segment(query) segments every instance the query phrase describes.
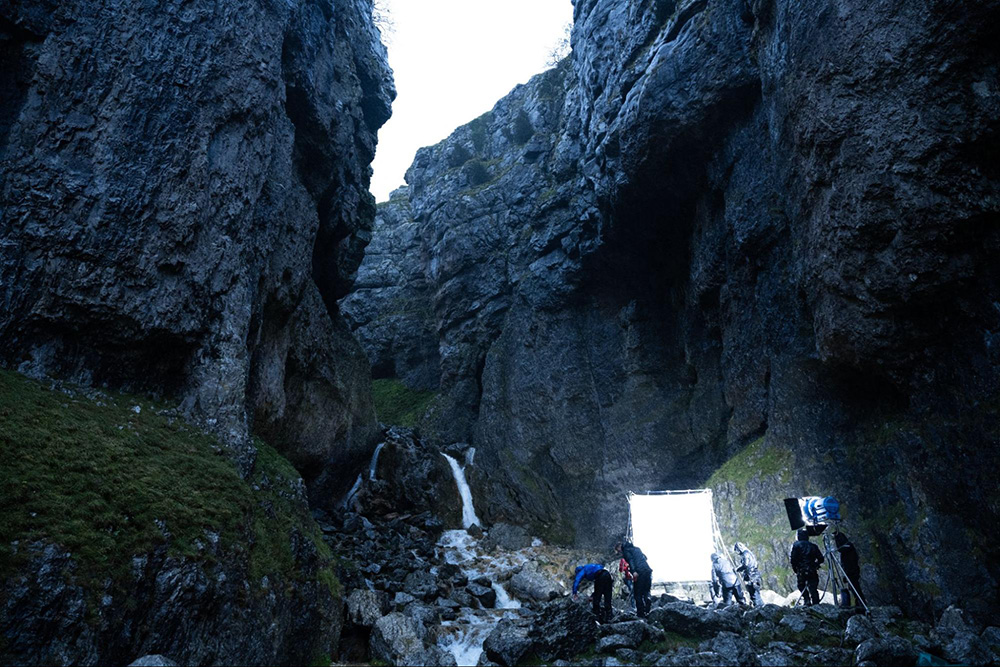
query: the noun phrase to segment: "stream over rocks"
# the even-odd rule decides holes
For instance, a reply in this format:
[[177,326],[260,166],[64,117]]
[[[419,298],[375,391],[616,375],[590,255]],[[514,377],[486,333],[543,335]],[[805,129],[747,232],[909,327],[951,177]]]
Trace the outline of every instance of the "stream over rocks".
[[451,445],[443,451],[426,445],[406,429],[390,429],[374,453],[346,510],[333,514],[315,511],[326,542],[345,559],[338,574],[345,587],[347,613],[337,660],[348,663],[371,662],[399,665],[515,665],[519,664],[654,665],[829,665],[934,664],[937,659],[966,664],[1000,664],[1000,628],[982,626],[953,606],[934,625],[907,619],[898,607],[874,607],[869,617],[824,603],[811,608],[787,606],[796,596],[768,595],[762,608],[718,607],[703,600],[687,600],[667,594],[656,596],[648,619],[637,619],[615,582],[613,621],[598,626],[587,602],[588,584],[581,589],[581,602],[569,599],[573,567],[586,562],[603,562],[613,571],[610,555],[549,546],[517,526],[501,523],[480,527],[466,478],[475,453],[466,445]]

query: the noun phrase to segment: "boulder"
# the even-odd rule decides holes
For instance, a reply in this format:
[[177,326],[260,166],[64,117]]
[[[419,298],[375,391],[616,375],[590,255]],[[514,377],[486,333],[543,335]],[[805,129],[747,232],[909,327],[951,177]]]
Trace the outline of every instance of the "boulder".
[[477,524],[473,524],[466,529],[469,535],[476,539],[481,539],[484,537],[484,533],[481,527]]
[[861,667],[865,665],[876,665],[880,667],[912,667],[916,664],[918,656],[917,652],[910,643],[904,639],[896,637],[871,639],[864,642],[856,648],[854,656],[855,664]]
[[760,663],[752,645],[744,638],[731,632],[720,632],[711,642],[711,651],[721,656],[727,664],[739,667],[759,667]]
[[652,610],[648,616],[651,621],[662,626],[664,630],[690,637],[712,637],[721,632],[728,632],[739,633],[741,629],[740,621],[735,617],[724,612],[700,608],[690,603],[678,602],[672,602]]
[[535,651],[538,657],[545,661],[560,659],[570,659],[587,650],[594,642],[597,634],[594,616],[588,605],[573,602],[570,598],[565,597],[545,606],[535,619],[531,631]]
[[631,636],[615,634],[602,637],[597,641],[596,648],[597,652],[602,653],[611,653],[623,648],[628,649],[634,649],[639,645]]
[[878,634],[874,625],[870,619],[861,615],[855,615],[848,619],[844,637],[845,644],[854,647],[868,640],[877,638]]
[[555,599],[564,593],[562,586],[550,577],[539,571],[537,563],[530,561],[522,566],[518,572],[514,574],[510,581],[509,590],[519,598],[544,602]]
[[395,665],[411,665],[424,664],[425,652],[424,639],[426,632],[424,626],[412,617],[398,612],[392,612],[378,620],[374,625],[370,639],[369,646],[371,658]]
[[177,667],[177,663],[162,655],[156,654],[143,656],[129,664],[129,667]]
[[981,638],[994,652],[1000,655],[1000,628],[994,626],[990,626],[983,631]]
[[429,602],[439,595],[439,591],[441,587],[440,583],[436,576],[425,570],[416,570],[407,575],[403,583],[405,591],[417,598]]
[[532,648],[533,642],[529,635],[529,629],[509,619],[503,619],[483,643],[484,654],[488,660],[507,667],[512,667],[517,664],[526,653]]
[[944,657],[949,661],[961,664],[990,664],[997,661],[997,655],[987,642],[973,632],[962,610],[953,605],[946,609],[932,633],[932,638],[941,646]]
[[473,582],[466,587],[466,591],[476,599],[477,599],[484,608],[492,608],[496,606],[497,598],[497,592],[492,588]]
[[598,629],[598,634],[602,637],[614,635],[621,635],[629,638],[633,646],[637,646],[646,640],[659,641],[663,639],[664,635],[663,631],[641,620],[630,620],[630,621],[611,623],[601,625]]
[[532,542],[531,538],[525,529],[519,526],[501,522],[492,525],[483,544],[484,548],[490,551],[497,549],[508,551],[514,551],[530,547]]
[[385,592],[362,589],[356,589],[349,594],[346,602],[348,619],[356,625],[368,628],[372,627],[378,619],[390,611],[389,597]]

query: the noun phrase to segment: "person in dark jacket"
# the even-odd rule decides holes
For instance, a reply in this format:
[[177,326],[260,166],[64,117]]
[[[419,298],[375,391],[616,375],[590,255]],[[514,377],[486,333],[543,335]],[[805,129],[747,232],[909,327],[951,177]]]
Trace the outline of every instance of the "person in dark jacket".
[[837,546],[840,557],[841,565],[853,588],[853,606],[864,605],[864,599],[861,591],[860,576],[860,568],[858,552],[845,533],[837,532],[835,536],[835,542]]
[[649,613],[651,606],[651,599],[652,571],[643,552],[630,542],[625,541],[616,546],[616,550],[626,561],[634,577],[633,592],[637,615],[643,619]]
[[809,536],[806,530],[800,529],[797,534],[797,540],[792,546],[789,557],[791,566],[797,577],[797,585],[807,606],[811,606],[819,602],[818,587],[819,567],[825,560],[818,546],[809,541]]
[[576,567],[572,592],[573,600],[579,600],[578,592],[580,584],[584,581],[593,581],[594,587],[594,592],[592,597],[593,611],[599,622],[605,623],[611,620],[612,610],[612,597],[613,579],[611,574],[600,564],[593,563]]
[[737,542],[734,546],[734,551],[736,555],[737,567],[736,571],[742,576],[752,605],[756,607],[763,606],[763,601],[761,596],[762,582],[762,578],[759,571],[758,562],[755,556],[743,542]]
[[722,598],[722,605],[729,606],[731,597],[742,606],[746,605],[739,585],[738,578],[728,559],[718,553],[712,553],[711,557],[712,563],[712,588],[713,598]]

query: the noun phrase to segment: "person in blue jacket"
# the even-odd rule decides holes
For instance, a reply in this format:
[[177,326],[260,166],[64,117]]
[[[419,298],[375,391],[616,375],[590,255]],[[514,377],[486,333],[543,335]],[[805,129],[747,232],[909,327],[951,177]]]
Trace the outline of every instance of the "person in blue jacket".
[[579,599],[578,592],[581,581],[594,581],[593,606],[593,611],[599,622],[604,623],[611,620],[612,610],[612,595],[613,579],[611,574],[600,564],[593,563],[576,567],[575,576],[572,592],[574,601]]

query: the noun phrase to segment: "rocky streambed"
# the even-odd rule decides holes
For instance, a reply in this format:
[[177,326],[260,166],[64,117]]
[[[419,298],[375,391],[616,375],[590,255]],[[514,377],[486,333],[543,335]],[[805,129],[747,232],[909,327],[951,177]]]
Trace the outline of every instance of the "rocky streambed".
[[[835,665],[1000,664],[1000,628],[980,626],[955,606],[931,623],[908,619],[897,606],[874,607],[868,616],[826,604],[809,608],[788,605],[795,597],[767,596],[776,603],[753,609],[725,607],[660,593],[647,620],[636,618],[615,586],[615,616],[610,624],[597,624],[585,599],[574,603],[569,596],[572,570],[579,563],[611,559],[608,555],[550,546],[515,525],[495,524],[486,530],[469,520],[477,516],[469,492],[461,487],[475,453],[462,445],[451,446],[447,459],[402,429],[390,430],[358,486],[344,499],[341,512],[316,514],[325,539],[342,558],[339,575],[346,588],[347,617],[336,661],[349,663],[471,665],[577,664],[596,665]],[[462,513],[453,507],[447,521],[429,508],[433,500],[445,504],[464,503]],[[403,481],[414,485],[406,503],[390,504],[387,499],[397,498]],[[450,477],[437,475],[439,461],[453,473]]]

